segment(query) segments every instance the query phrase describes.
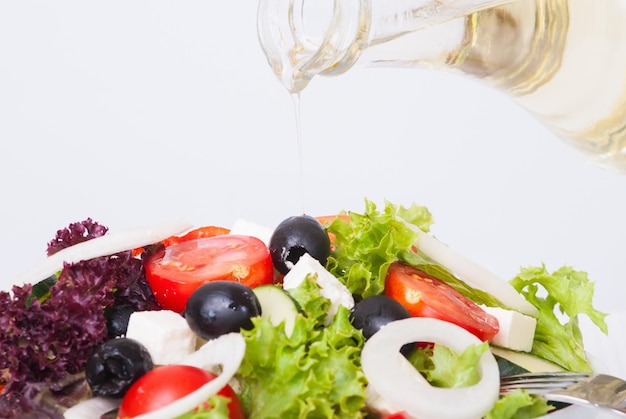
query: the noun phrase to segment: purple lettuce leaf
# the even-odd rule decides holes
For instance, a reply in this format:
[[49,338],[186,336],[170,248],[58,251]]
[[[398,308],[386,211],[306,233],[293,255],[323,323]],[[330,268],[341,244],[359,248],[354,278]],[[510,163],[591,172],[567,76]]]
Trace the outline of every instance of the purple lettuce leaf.
[[[44,299],[33,298],[33,285],[14,286],[11,294],[0,290],[0,354],[0,384],[6,384],[0,392],[0,412],[15,412],[15,417],[28,417],[33,414],[43,417],[54,417],[54,407],[42,405],[42,393],[59,390],[58,386],[68,377],[81,372],[87,360],[97,346],[108,338],[105,314],[107,308],[117,304],[131,304],[138,310],[152,310],[160,308],[147,284],[142,261],[134,257],[130,250],[112,255],[65,265]],[[107,228],[88,219],[58,232],[54,240],[49,243],[48,253],[52,254],[64,248],[106,234]]]
[[58,230],[54,239],[48,243],[47,250],[47,255],[50,256],[67,247],[84,242],[93,238],[103,236],[109,229],[89,218],[81,222],[72,223],[67,227],[61,230]]

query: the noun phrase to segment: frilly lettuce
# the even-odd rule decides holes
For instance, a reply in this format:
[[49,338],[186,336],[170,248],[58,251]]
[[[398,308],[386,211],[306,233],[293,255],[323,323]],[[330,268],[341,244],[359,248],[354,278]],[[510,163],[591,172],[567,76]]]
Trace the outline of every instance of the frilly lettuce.
[[349,323],[349,310],[341,306],[332,323],[324,328],[323,322],[330,302],[319,295],[319,287],[308,278],[291,294],[303,309],[303,313],[297,316],[291,337],[286,336],[283,325],[273,326],[267,319],[259,317],[253,319],[254,328],[242,332],[246,342],[246,353],[237,377],[241,385],[240,399],[249,418],[294,418],[317,417],[360,418],[364,416],[366,381],[360,367],[360,353],[363,343],[363,336]]
[[[349,213],[349,223],[339,218],[335,219],[328,227],[328,231],[335,235],[332,252],[327,263],[327,269],[342,281],[355,296],[365,297],[378,294],[383,292],[386,273],[390,264],[398,259],[399,253],[409,250],[417,237],[416,233],[409,228],[396,216],[397,210],[396,206],[387,202],[382,212],[377,211],[376,206],[373,202],[366,200],[366,207],[364,215],[353,212]],[[427,232],[432,222],[432,216],[425,207],[414,206],[406,211],[411,214],[411,221]]]
[[498,400],[490,412],[485,417],[485,419],[531,419],[543,416],[555,409],[546,400],[540,397],[531,395],[527,392],[519,389],[502,397]]
[[[551,273],[547,271],[545,266],[522,269],[518,275],[511,280],[511,284],[532,304],[537,307],[539,311],[532,353],[555,363],[568,370],[583,372],[591,370],[584,351],[582,334],[579,325],[579,315],[584,314],[605,333],[609,332],[605,320],[606,314],[595,309],[592,304],[594,289],[594,283],[590,282],[585,272],[577,271],[567,266],[561,268]],[[565,316],[564,324],[560,319]]]
[[470,386],[476,384],[480,379],[480,373],[478,368],[480,359],[483,354],[490,349],[487,341],[483,343],[469,346],[460,354],[445,346],[437,344],[419,348],[411,353],[409,360],[411,363],[433,386],[447,388],[453,388]]

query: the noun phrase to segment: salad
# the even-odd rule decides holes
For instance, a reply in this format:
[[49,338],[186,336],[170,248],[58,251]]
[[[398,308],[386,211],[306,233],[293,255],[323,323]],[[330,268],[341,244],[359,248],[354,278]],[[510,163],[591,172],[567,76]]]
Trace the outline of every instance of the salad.
[[0,291],[0,417],[205,418],[411,418],[489,418],[540,417],[560,407],[520,390],[503,396],[498,394],[499,374],[550,370],[591,371],[577,321],[585,314],[606,334],[605,314],[592,306],[594,286],[585,273],[566,266],[550,273],[543,265],[524,268],[507,283],[453,251],[428,233],[434,220],[427,208],[413,204],[407,208],[387,202],[381,208],[365,199],[365,210],[315,218],[307,215],[289,217],[272,230],[246,222],[230,229],[213,226],[195,228],[181,222],[111,234],[106,227],[90,219],[69,225],[49,243],[47,260],[15,280],[11,291]]

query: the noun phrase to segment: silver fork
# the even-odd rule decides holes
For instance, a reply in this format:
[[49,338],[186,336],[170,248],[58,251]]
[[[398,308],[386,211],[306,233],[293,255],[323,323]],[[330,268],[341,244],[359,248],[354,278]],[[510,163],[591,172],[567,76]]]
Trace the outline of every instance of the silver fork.
[[606,409],[626,417],[626,381],[613,376],[602,374],[593,375],[581,373],[555,372],[553,373],[526,373],[501,377],[500,394],[506,394],[517,389],[523,389],[532,394],[539,394],[547,400]]

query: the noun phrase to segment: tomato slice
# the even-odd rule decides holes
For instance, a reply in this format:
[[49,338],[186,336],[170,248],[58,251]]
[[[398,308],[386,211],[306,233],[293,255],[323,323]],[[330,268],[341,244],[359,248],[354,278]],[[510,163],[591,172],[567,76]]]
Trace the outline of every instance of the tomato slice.
[[465,329],[484,341],[491,341],[499,330],[498,319],[487,313],[471,300],[464,296],[444,282],[413,267],[396,261],[390,266],[385,283],[385,294],[400,302],[409,312],[413,317],[426,317],[435,318],[453,323]]
[[198,287],[207,282],[219,280],[230,280],[239,282],[250,287],[273,283],[274,270],[269,249],[261,240],[250,236],[225,234],[216,236],[185,240],[170,245],[148,258],[145,262],[146,278],[157,300],[163,308],[182,313],[189,297]]
[[[167,365],[153,369],[139,378],[129,389],[123,397],[118,413],[118,417],[123,419],[130,418],[154,411],[167,405],[191,393],[207,383],[215,379],[216,375],[206,370],[194,366],[178,365]],[[230,386],[228,384],[216,394],[229,398],[229,419],[245,419],[243,409],[236,394]]]

